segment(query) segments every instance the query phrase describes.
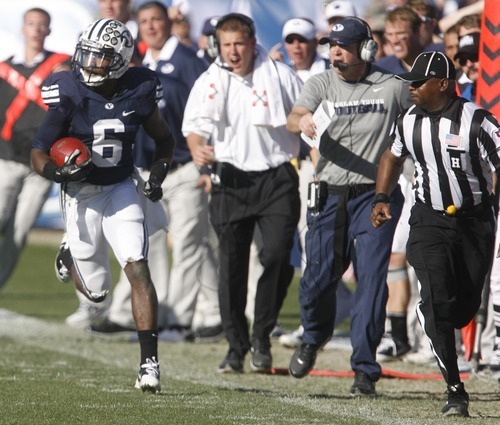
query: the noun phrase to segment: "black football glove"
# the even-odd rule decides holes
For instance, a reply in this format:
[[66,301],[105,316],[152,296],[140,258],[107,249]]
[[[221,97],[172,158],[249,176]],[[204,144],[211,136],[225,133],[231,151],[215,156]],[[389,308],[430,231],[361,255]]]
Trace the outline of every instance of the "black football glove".
[[90,172],[92,168],[92,164],[90,156],[87,160],[79,164],[76,164],[76,160],[80,152],[77,148],[68,158],[65,162],[65,166],[57,167],[54,172],[54,181],[58,183],[65,182],[75,182],[80,181],[86,178]]
[[163,191],[161,185],[161,184],[155,176],[150,176],[149,180],[145,183],[144,189],[143,191],[144,195],[148,198],[153,202],[158,202],[163,196]]

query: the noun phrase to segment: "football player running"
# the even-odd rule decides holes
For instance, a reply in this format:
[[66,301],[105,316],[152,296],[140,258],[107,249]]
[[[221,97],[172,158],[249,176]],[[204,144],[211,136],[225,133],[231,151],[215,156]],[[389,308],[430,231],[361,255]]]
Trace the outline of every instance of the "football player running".
[[[108,243],[128,278],[132,288],[132,309],[139,338],[141,355],[140,371],[135,386],[145,391],[159,392],[160,380],[157,343],[157,299],[147,263],[148,233],[144,212],[150,201],[157,202],[162,196],[161,184],[166,177],[173,152],[175,141],[167,124],[160,115],[156,100],[161,99],[161,85],[152,71],[141,67],[129,67],[133,51],[133,38],[124,24],[112,19],[99,19],[86,28],[79,39],[72,61],[72,71],[63,72],[48,78],[42,90],[42,96],[49,109],[33,143],[31,158],[34,170],[48,179],[61,183],[62,206],[69,246],[73,257],[72,277],[78,290],[95,303],[104,301],[112,283],[109,265]],[[133,147],[136,135],[141,125],[156,142],[155,159],[149,179],[144,185],[134,184]],[[60,138],[69,136],[81,139],[91,151],[91,161],[76,166],[78,151],[67,160],[65,165],[58,167],[52,162],[48,154],[51,145]]]

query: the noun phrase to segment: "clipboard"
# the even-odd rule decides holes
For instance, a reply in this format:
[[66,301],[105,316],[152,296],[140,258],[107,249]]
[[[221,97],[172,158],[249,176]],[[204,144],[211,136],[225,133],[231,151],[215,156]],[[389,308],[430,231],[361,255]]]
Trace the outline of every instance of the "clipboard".
[[313,139],[309,137],[303,133],[301,133],[301,138],[312,148],[319,148],[319,145],[321,137],[331,123],[333,115],[335,114],[335,110],[331,101],[323,100],[316,110],[313,115],[313,120],[315,124],[316,128],[316,135]]

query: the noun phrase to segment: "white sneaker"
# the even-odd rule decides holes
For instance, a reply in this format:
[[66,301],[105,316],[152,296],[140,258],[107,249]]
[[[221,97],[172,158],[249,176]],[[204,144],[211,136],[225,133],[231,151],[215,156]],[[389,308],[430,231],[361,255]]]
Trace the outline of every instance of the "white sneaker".
[[495,346],[489,361],[489,366],[492,371],[499,371],[500,369],[500,346]]
[[432,364],[436,362],[436,360],[434,356],[431,351],[427,350],[424,350],[415,352],[411,353],[408,353],[408,354],[404,356],[403,361],[411,363],[424,365],[425,364]]
[[139,373],[135,383],[135,388],[140,389],[145,392],[145,391],[156,393],[160,392],[161,389],[159,364],[154,357],[151,359],[146,359],[146,363],[141,365]]
[[377,349],[376,353],[376,357],[378,361],[388,361],[395,360],[399,359],[408,353],[412,349],[408,343],[400,342],[396,341],[390,334],[386,334],[382,339]]
[[304,331],[304,329],[301,324],[298,329],[290,333],[284,334],[280,336],[278,340],[279,344],[289,348],[297,348],[302,342],[302,338]]
[[95,304],[91,303],[90,301],[86,302],[80,302],[79,306],[76,311],[65,319],[65,323],[69,326],[76,328],[85,329],[91,326],[92,323],[100,319],[104,319],[108,312],[110,302],[110,298],[101,303]]

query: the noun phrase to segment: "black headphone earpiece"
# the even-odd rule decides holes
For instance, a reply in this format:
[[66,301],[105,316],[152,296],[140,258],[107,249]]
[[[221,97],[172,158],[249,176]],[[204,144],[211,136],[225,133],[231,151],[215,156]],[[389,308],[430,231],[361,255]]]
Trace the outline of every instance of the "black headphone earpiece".
[[210,56],[216,58],[219,54],[219,44],[217,36],[217,33],[224,23],[231,19],[236,19],[241,21],[249,27],[250,31],[250,37],[255,37],[256,33],[255,24],[253,20],[249,17],[243,14],[239,13],[229,13],[229,14],[222,16],[218,21],[215,27],[215,33],[209,36],[207,42],[207,52]]
[[355,19],[363,24],[367,32],[367,38],[361,41],[359,47],[359,56],[362,61],[367,62],[373,62],[377,53],[379,46],[373,38],[371,29],[367,22],[357,17],[352,17],[349,19]]

